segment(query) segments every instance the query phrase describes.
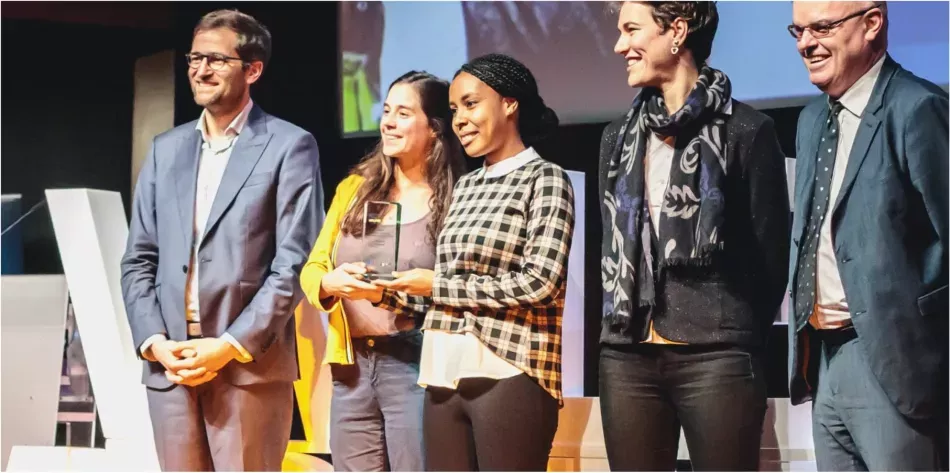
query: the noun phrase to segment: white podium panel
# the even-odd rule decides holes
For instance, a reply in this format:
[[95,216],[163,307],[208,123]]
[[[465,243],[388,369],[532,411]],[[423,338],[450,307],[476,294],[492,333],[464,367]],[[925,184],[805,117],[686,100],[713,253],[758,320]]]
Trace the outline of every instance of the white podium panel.
[[63,275],[11,275],[0,278],[0,311],[2,315],[0,322],[2,369],[2,420],[0,424],[0,449],[2,453],[0,464],[6,470],[11,448],[16,445],[43,446],[54,446],[64,345],[67,299],[66,281]]
[[574,191],[575,205],[575,222],[568,264],[568,279],[562,323],[562,385],[564,397],[581,397],[584,393],[584,323],[585,283],[586,231],[586,191],[585,173],[566,170]]
[[145,388],[141,383],[142,364],[136,355],[122,297],[120,261],[126,245],[128,225],[119,193],[85,189],[46,190],[51,217],[78,326],[81,334],[92,387],[95,394],[107,451],[110,444],[123,444],[125,449],[137,451],[135,470],[158,470],[158,462],[147,405]]

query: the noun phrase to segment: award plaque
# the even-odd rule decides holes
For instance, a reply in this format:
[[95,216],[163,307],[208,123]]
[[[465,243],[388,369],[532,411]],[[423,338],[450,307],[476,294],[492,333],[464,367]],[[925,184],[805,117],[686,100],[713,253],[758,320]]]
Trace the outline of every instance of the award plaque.
[[365,202],[363,217],[362,250],[363,260],[367,267],[366,279],[373,280],[380,279],[389,280],[393,279],[392,272],[398,270],[397,266],[400,241],[401,219],[401,204],[392,202],[376,201]]

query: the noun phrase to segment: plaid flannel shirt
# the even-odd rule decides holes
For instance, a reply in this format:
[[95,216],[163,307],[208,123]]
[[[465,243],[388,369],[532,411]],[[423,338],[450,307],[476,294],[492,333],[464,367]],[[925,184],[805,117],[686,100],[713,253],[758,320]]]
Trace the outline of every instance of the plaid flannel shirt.
[[529,375],[554,397],[562,403],[561,360],[561,342],[562,316],[566,293],[568,256],[571,244],[574,221],[574,195],[568,176],[560,167],[537,157],[507,174],[497,177],[484,177],[484,168],[463,176],[456,185],[452,202],[437,244],[437,257],[432,299],[386,291],[380,306],[399,313],[427,312],[423,329],[460,333],[471,332],[498,355]]

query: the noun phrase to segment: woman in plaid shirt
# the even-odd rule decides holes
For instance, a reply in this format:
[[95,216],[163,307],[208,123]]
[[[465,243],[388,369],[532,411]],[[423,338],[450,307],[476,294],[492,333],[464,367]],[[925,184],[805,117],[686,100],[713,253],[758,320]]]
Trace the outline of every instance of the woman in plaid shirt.
[[394,310],[413,310],[428,302],[419,384],[425,386],[424,427],[427,470],[545,470],[558,419],[558,408],[561,401],[561,323],[567,280],[567,264],[574,222],[573,190],[563,169],[541,158],[531,146],[557,128],[557,115],[541,100],[534,77],[524,65],[508,56],[492,54],[477,58],[460,68],[450,87],[450,105],[454,112],[453,128],[468,155],[485,158],[485,166],[462,177],[455,188],[452,203],[438,242],[436,271],[418,269],[396,274],[398,280],[376,283],[387,287],[381,304]]

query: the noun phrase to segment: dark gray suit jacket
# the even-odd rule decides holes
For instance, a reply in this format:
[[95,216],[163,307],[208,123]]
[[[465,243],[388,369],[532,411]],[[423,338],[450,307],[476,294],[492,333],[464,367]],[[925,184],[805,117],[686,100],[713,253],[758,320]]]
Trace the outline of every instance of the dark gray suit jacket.
[[[294,310],[302,295],[298,277],[322,223],[322,191],[317,143],[312,135],[301,128],[265,113],[256,104],[236,142],[212,206],[198,254],[202,334],[219,338],[227,331],[252,355],[254,361],[248,363],[230,362],[220,373],[220,378],[236,385],[295,380],[299,376],[296,360]],[[201,139],[194,120],[155,137],[135,190],[127,249],[122,261],[122,289],[136,351],[149,336],[162,333],[172,340],[186,340],[185,285],[193,239],[193,220],[198,162]],[[160,363],[146,361],[142,382],[153,388],[169,387]]]
[[[852,148],[840,193],[834,204],[831,225],[838,268],[861,347],[875,377],[897,409],[910,418],[929,418],[937,408],[946,409],[948,326],[948,96],[942,89],[912,74],[887,57],[872,92]],[[799,260],[799,246],[804,237],[804,223],[808,222],[819,140],[829,114],[828,97],[824,95],[803,109],[798,124],[794,215],[790,264],[792,299],[789,307],[794,307],[794,283]],[[806,320],[790,320],[790,396],[796,404],[812,399],[817,385],[818,343],[810,343]]]

